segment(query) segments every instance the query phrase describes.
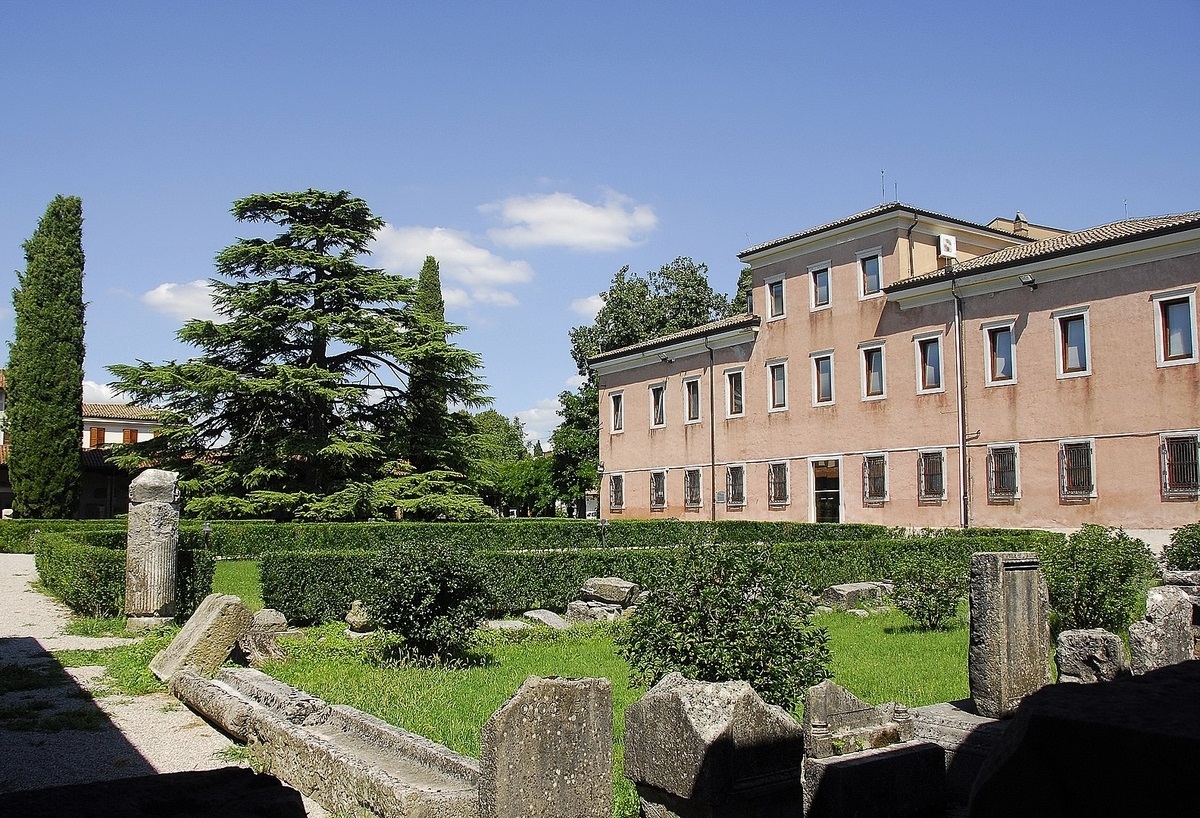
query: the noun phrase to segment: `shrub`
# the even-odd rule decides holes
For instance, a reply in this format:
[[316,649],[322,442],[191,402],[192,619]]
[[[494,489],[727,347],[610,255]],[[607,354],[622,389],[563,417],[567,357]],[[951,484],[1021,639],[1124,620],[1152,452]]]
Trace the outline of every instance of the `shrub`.
[[394,632],[402,638],[404,654],[450,660],[466,651],[480,619],[489,610],[489,597],[483,572],[471,552],[459,546],[445,543],[429,543],[422,547],[400,544],[387,547],[371,565],[367,587],[363,600],[369,614],[380,627]]
[[1176,528],[1171,534],[1170,543],[1166,548],[1164,552],[1167,562],[1167,567],[1172,570],[1191,571],[1200,571],[1200,523],[1193,523]]
[[354,600],[361,598],[366,587],[369,566],[376,553],[362,550],[348,551],[314,551],[282,551],[264,553],[260,564],[262,598],[265,606],[279,610],[292,622],[299,624],[321,623],[344,618]]
[[123,612],[125,583],[125,552],[96,546],[81,545],[67,534],[54,532],[43,532],[33,535],[35,563],[42,585],[77,614],[100,618],[118,615]]
[[931,549],[919,552],[911,552],[898,558],[892,567],[891,576],[894,583],[892,598],[898,608],[924,630],[940,629],[956,616],[961,602],[968,590],[969,565],[962,555],[949,549]]
[[767,701],[792,709],[800,700],[806,687],[829,675],[828,632],[811,624],[813,604],[793,572],[771,547],[762,545],[722,546],[693,545],[673,551],[654,590],[631,617],[629,635],[622,640],[622,650],[641,682],[650,686],[669,671],[679,671],[687,677],[709,681],[746,680]]
[[1157,564],[1149,548],[1143,541],[1129,536],[1123,531],[1095,525],[1085,525],[1061,543],[1046,542],[1039,551],[1057,631],[1082,628],[1101,628],[1116,632],[1126,629],[1137,617],[1146,591],[1157,575]]

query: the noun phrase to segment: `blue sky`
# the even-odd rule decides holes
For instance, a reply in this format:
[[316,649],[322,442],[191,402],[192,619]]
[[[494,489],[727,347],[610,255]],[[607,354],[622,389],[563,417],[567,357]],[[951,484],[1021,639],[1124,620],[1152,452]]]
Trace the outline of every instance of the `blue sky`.
[[[173,335],[187,316],[205,314],[214,253],[253,230],[231,219],[230,202],[249,193],[315,188],[351,190],[389,223],[376,245],[375,264],[411,276],[427,253],[439,257],[450,319],[469,327],[458,342],[482,354],[496,409],[545,437],[555,424],[556,395],[575,382],[566,331],[590,319],[597,295],[623,264],[643,272],[684,254],[707,264],[716,289],[734,289],[740,249],[893,199],[980,222],[1021,209],[1032,222],[1079,230],[1129,216],[1200,210],[1200,2],[893,3],[523,2],[63,2],[4,3],[0,15],[0,290],[9,293],[24,262],[21,247],[55,193],[80,195],[85,206],[88,398],[102,400],[109,363],[189,357]],[[11,302],[0,302],[0,336],[12,339]]]

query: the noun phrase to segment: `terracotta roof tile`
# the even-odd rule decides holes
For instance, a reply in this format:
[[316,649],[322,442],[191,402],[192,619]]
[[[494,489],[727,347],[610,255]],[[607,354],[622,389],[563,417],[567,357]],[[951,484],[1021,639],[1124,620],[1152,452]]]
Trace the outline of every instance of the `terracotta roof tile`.
[[158,413],[154,410],[128,404],[102,403],[85,403],[81,406],[84,418],[144,421],[156,421],[159,417]]
[[744,313],[734,316],[725,318],[671,334],[650,339],[620,348],[597,354],[589,359],[589,363],[601,362],[624,356],[624,355],[668,345],[674,343],[703,337],[714,333],[757,326],[762,322],[758,315]]

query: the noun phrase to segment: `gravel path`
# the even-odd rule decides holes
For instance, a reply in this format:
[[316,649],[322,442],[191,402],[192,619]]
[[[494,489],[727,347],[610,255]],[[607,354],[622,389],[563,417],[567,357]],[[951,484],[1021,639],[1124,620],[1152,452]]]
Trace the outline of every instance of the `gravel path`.
[[[62,668],[49,652],[57,650],[106,647],[133,640],[69,636],[63,632],[70,615],[62,605],[29,587],[37,578],[33,556],[0,554],[0,792],[177,772],[210,770],[245,765],[229,759],[237,745],[165,692],[133,697],[110,695],[91,698],[102,669],[98,667]],[[326,818],[328,812],[306,798],[304,804],[310,818]],[[67,728],[46,731],[47,725]]]

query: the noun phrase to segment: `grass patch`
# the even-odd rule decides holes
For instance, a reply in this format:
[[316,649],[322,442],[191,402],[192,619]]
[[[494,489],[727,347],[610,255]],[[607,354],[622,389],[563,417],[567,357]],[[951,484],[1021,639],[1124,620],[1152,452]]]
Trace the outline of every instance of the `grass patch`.
[[140,636],[140,634],[129,631],[126,627],[127,620],[125,616],[96,618],[92,617],[74,616],[67,624],[65,630],[68,635],[91,637],[116,637],[131,638]]
[[179,629],[172,627],[156,630],[137,643],[95,650],[70,650],[58,651],[53,654],[63,667],[103,666],[106,672],[100,679],[96,695],[114,694],[137,695],[166,690],[164,686],[150,671],[148,665],[152,658],[168,645]]
[[57,666],[49,662],[35,665],[7,664],[0,666],[0,694],[18,691],[34,690],[60,686],[66,683],[67,679]]
[[862,618],[838,611],[814,617],[815,623],[829,630],[833,674],[836,682],[871,704],[895,701],[914,707],[967,698],[969,694],[967,669],[969,629],[960,617],[944,630],[919,631],[903,613],[893,611]]
[[213,584],[213,592],[238,596],[253,613],[265,607],[261,595],[259,562],[250,560],[221,560],[216,563]]

